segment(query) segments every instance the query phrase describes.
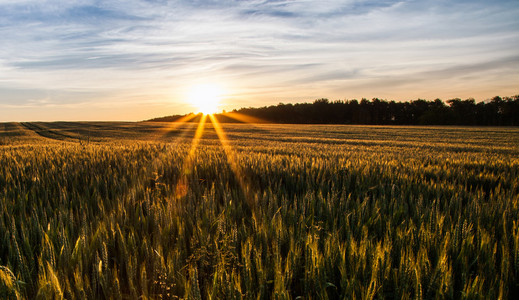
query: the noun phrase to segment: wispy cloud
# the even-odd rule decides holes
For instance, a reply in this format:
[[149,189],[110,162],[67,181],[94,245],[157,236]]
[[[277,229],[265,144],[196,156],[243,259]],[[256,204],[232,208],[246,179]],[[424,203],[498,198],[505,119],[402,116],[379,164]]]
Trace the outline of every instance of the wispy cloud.
[[[515,1],[439,1],[435,0],[381,1],[338,0],[316,1],[305,0],[197,1],[146,1],[142,0],[116,1],[79,0],[75,1],[0,1],[0,94],[1,120],[11,120],[25,112],[31,119],[29,106],[48,110],[49,119],[79,118],[96,120],[99,115],[86,115],[84,109],[78,109],[76,114],[52,115],[52,108],[61,105],[71,110],[87,105],[104,109],[105,117],[116,107],[128,114],[122,119],[143,119],[157,114],[189,112],[192,108],[184,103],[185,90],[196,81],[218,81],[228,87],[227,108],[266,105],[281,101],[308,100],[319,97],[342,98],[378,97],[405,99],[411,97],[475,97],[480,100],[496,94],[506,95],[517,94],[519,30],[519,3]],[[144,104],[151,109],[140,114]]]

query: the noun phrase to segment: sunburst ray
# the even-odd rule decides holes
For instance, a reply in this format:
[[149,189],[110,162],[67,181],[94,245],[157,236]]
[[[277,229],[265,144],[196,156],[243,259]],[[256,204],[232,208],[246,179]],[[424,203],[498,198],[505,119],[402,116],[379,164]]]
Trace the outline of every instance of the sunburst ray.
[[179,139],[185,136],[189,130],[190,129],[195,126],[195,122],[192,122],[194,118],[198,116],[197,114],[188,114],[174,121],[166,123],[168,125],[158,129],[158,130],[157,134],[156,132],[152,139],[154,141],[159,141],[161,140],[167,135],[181,126],[185,124],[188,124],[187,128],[186,128],[179,133],[181,134],[175,138]]
[[244,174],[242,169],[239,164],[239,159],[236,153],[231,146],[227,137],[221,125],[218,121],[214,115],[209,115],[210,120],[214,128],[220,142],[226,155],[226,159],[240,186],[246,197],[248,204],[253,208],[253,203],[252,192]]
[[206,121],[207,115],[203,115],[200,119],[194,136],[191,142],[190,148],[182,167],[180,177],[177,183],[175,190],[175,194],[178,199],[183,197],[187,194],[188,186],[188,177],[190,173],[193,168],[194,160],[194,155],[199,144],[201,138],[203,134]]
[[247,123],[251,124],[258,123],[268,123],[267,121],[257,117],[251,116],[250,116],[236,112],[227,112],[222,114],[222,116],[227,117],[233,119],[242,123]]

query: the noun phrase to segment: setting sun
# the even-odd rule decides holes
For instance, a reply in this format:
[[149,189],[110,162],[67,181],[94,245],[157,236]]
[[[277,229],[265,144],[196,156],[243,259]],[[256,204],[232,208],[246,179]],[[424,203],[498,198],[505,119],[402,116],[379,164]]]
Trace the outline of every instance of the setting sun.
[[189,101],[197,110],[197,112],[200,112],[204,114],[212,114],[217,112],[218,110],[222,94],[222,90],[219,86],[212,84],[205,84],[201,85],[197,85],[192,88],[190,92]]

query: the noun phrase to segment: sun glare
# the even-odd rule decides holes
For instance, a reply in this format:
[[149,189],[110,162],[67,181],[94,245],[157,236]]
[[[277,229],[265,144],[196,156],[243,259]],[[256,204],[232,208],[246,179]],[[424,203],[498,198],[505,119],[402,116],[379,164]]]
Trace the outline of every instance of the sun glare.
[[192,88],[190,94],[189,98],[189,102],[196,108],[198,112],[205,114],[213,114],[217,112],[219,107],[218,108],[222,95],[222,91],[220,87],[216,85],[212,84],[206,84],[202,85],[197,85]]

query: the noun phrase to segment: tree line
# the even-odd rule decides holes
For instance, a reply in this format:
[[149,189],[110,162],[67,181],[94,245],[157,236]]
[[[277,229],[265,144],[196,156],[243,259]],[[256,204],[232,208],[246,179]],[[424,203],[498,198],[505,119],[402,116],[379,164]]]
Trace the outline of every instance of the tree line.
[[[496,96],[491,99],[477,103],[473,98],[462,100],[458,98],[452,99],[445,102],[439,99],[431,101],[421,99],[403,102],[389,101],[377,98],[356,100],[342,100],[330,101],[324,98],[316,100],[312,103],[280,104],[256,108],[241,108],[232,112],[275,123],[312,124],[356,124],[379,125],[448,125],[491,126],[519,126],[519,95],[509,97]],[[222,122],[240,122],[232,118],[232,114],[221,113],[215,116]],[[149,121],[176,121],[182,116],[168,116],[170,117],[157,118]]]

